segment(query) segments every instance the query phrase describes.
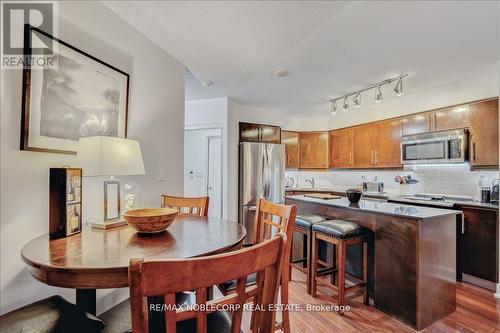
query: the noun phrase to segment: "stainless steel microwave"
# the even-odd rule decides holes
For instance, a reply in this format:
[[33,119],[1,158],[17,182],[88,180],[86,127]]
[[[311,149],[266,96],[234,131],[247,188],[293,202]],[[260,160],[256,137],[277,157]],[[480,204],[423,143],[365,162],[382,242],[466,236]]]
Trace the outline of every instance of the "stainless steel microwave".
[[467,129],[457,129],[448,131],[432,132],[401,137],[401,163],[406,165],[410,164],[449,163],[462,163],[468,161],[469,133]]

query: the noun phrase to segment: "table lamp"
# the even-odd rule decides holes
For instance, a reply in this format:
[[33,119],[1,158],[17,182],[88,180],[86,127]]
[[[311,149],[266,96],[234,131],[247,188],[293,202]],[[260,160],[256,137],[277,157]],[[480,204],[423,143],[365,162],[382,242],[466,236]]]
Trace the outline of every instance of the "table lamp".
[[120,138],[101,136],[93,136],[79,139],[78,159],[83,171],[83,177],[90,177],[109,176],[110,180],[104,181],[104,219],[94,222],[90,222],[91,226],[96,228],[107,229],[127,224],[121,217],[120,200],[120,182],[114,178],[114,176],[137,175],[145,175],[145,171],[140,146],[138,141]]

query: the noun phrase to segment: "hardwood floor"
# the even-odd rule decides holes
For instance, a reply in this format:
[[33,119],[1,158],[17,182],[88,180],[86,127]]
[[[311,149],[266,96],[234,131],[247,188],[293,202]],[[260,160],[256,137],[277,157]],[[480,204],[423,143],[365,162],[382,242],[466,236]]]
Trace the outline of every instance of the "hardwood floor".
[[[310,332],[416,332],[416,331],[378,310],[372,305],[368,307],[363,305],[362,293],[346,298],[346,303],[351,306],[351,310],[343,315],[333,312],[290,312],[292,332],[302,333]],[[457,309],[454,313],[420,332],[431,333],[458,332],[465,333],[474,332],[481,333],[500,332],[500,300],[495,298],[492,292],[460,282],[457,286]],[[336,304],[336,293],[327,287],[318,285],[318,298],[314,298],[306,293],[305,275],[294,268],[290,288],[290,304]]]
[[[361,292],[360,294],[346,297],[347,304],[351,306],[351,310],[343,315],[333,312],[290,312],[291,328],[292,333],[354,332],[373,333],[391,332],[402,333],[416,331],[378,310],[373,305],[369,306],[363,305]],[[440,321],[435,323],[421,332],[430,333],[447,333],[451,332],[470,333],[487,333],[500,332],[500,300],[493,297],[492,292],[463,283],[459,283],[457,287],[457,311]],[[318,298],[314,298],[306,293],[305,274],[295,269],[292,274],[292,280],[289,287],[289,304],[336,304],[335,292],[319,283],[318,287]],[[130,329],[130,307],[127,300],[98,317],[107,322],[103,333],[122,333]],[[248,332],[250,313],[244,313],[243,331]]]

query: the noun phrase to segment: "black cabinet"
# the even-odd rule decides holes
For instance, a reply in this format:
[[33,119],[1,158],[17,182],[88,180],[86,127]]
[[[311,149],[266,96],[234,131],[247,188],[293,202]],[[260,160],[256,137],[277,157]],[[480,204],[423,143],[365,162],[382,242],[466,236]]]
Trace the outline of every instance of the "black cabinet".
[[463,273],[493,282],[498,283],[498,210],[493,210],[471,207],[461,207],[464,215],[463,232],[461,236],[461,269]]
[[240,122],[239,125],[239,142],[256,142],[277,143],[281,143],[281,128],[277,126],[266,125]]
[[80,232],[82,227],[82,169],[76,168],[50,168],[49,191],[49,232],[50,238],[59,238],[68,236]]

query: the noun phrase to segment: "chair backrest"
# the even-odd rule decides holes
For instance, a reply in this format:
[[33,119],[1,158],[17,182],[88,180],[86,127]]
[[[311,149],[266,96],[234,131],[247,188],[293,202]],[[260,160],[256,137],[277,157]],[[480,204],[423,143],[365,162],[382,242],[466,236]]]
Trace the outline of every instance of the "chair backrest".
[[[260,243],[264,240],[272,238],[277,233],[282,232],[286,234],[288,239],[292,239],[295,225],[295,220],[297,211],[297,207],[294,205],[287,205],[275,204],[264,199],[260,199],[257,204],[254,225],[254,244]],[[288,242],[288,247],[292,242]]]
[[178,214],[187,215],[207,217],[208,213],[209,197],[190,197],[192,198],[184,197],[178,197],[174,196],[162,195],[161,200],[161,207],[165,207],[178,209],[180,213]]
[[[142,259],[131,259],[129,269],[129,277],[132,318],[132,332],[137,333],[148,333],[148,320],[147,297],[156,296],[164,296],[166,327],[166,333],[175,333],[177,321],[196,318],[197,333],[206,332],[207,314],[214,312],[223,305],[233,305],[231,333],[240,332],[244,305],[253,294],[255,311],[252,312],[252,317],[257,316],[256,324],[253,333],[269,333],[274,332],[274,311],[264,311],[268,309],[273,309],[272,304],[276,303],[283,256],[288,238],[281,232],[272,239],[251,247],[228,253],[217,255],[190,259],[155,261],[146,261]],[[206,297],[206,288],[231,280],[237,280],[236,292],[228,296],[207,302]],[[175,292],[194,290],[196,295],[196,304],[205,306],[175,308]],[[252,286],[246,287],[247,276],[253,273],[257,273],[257,283]]]

